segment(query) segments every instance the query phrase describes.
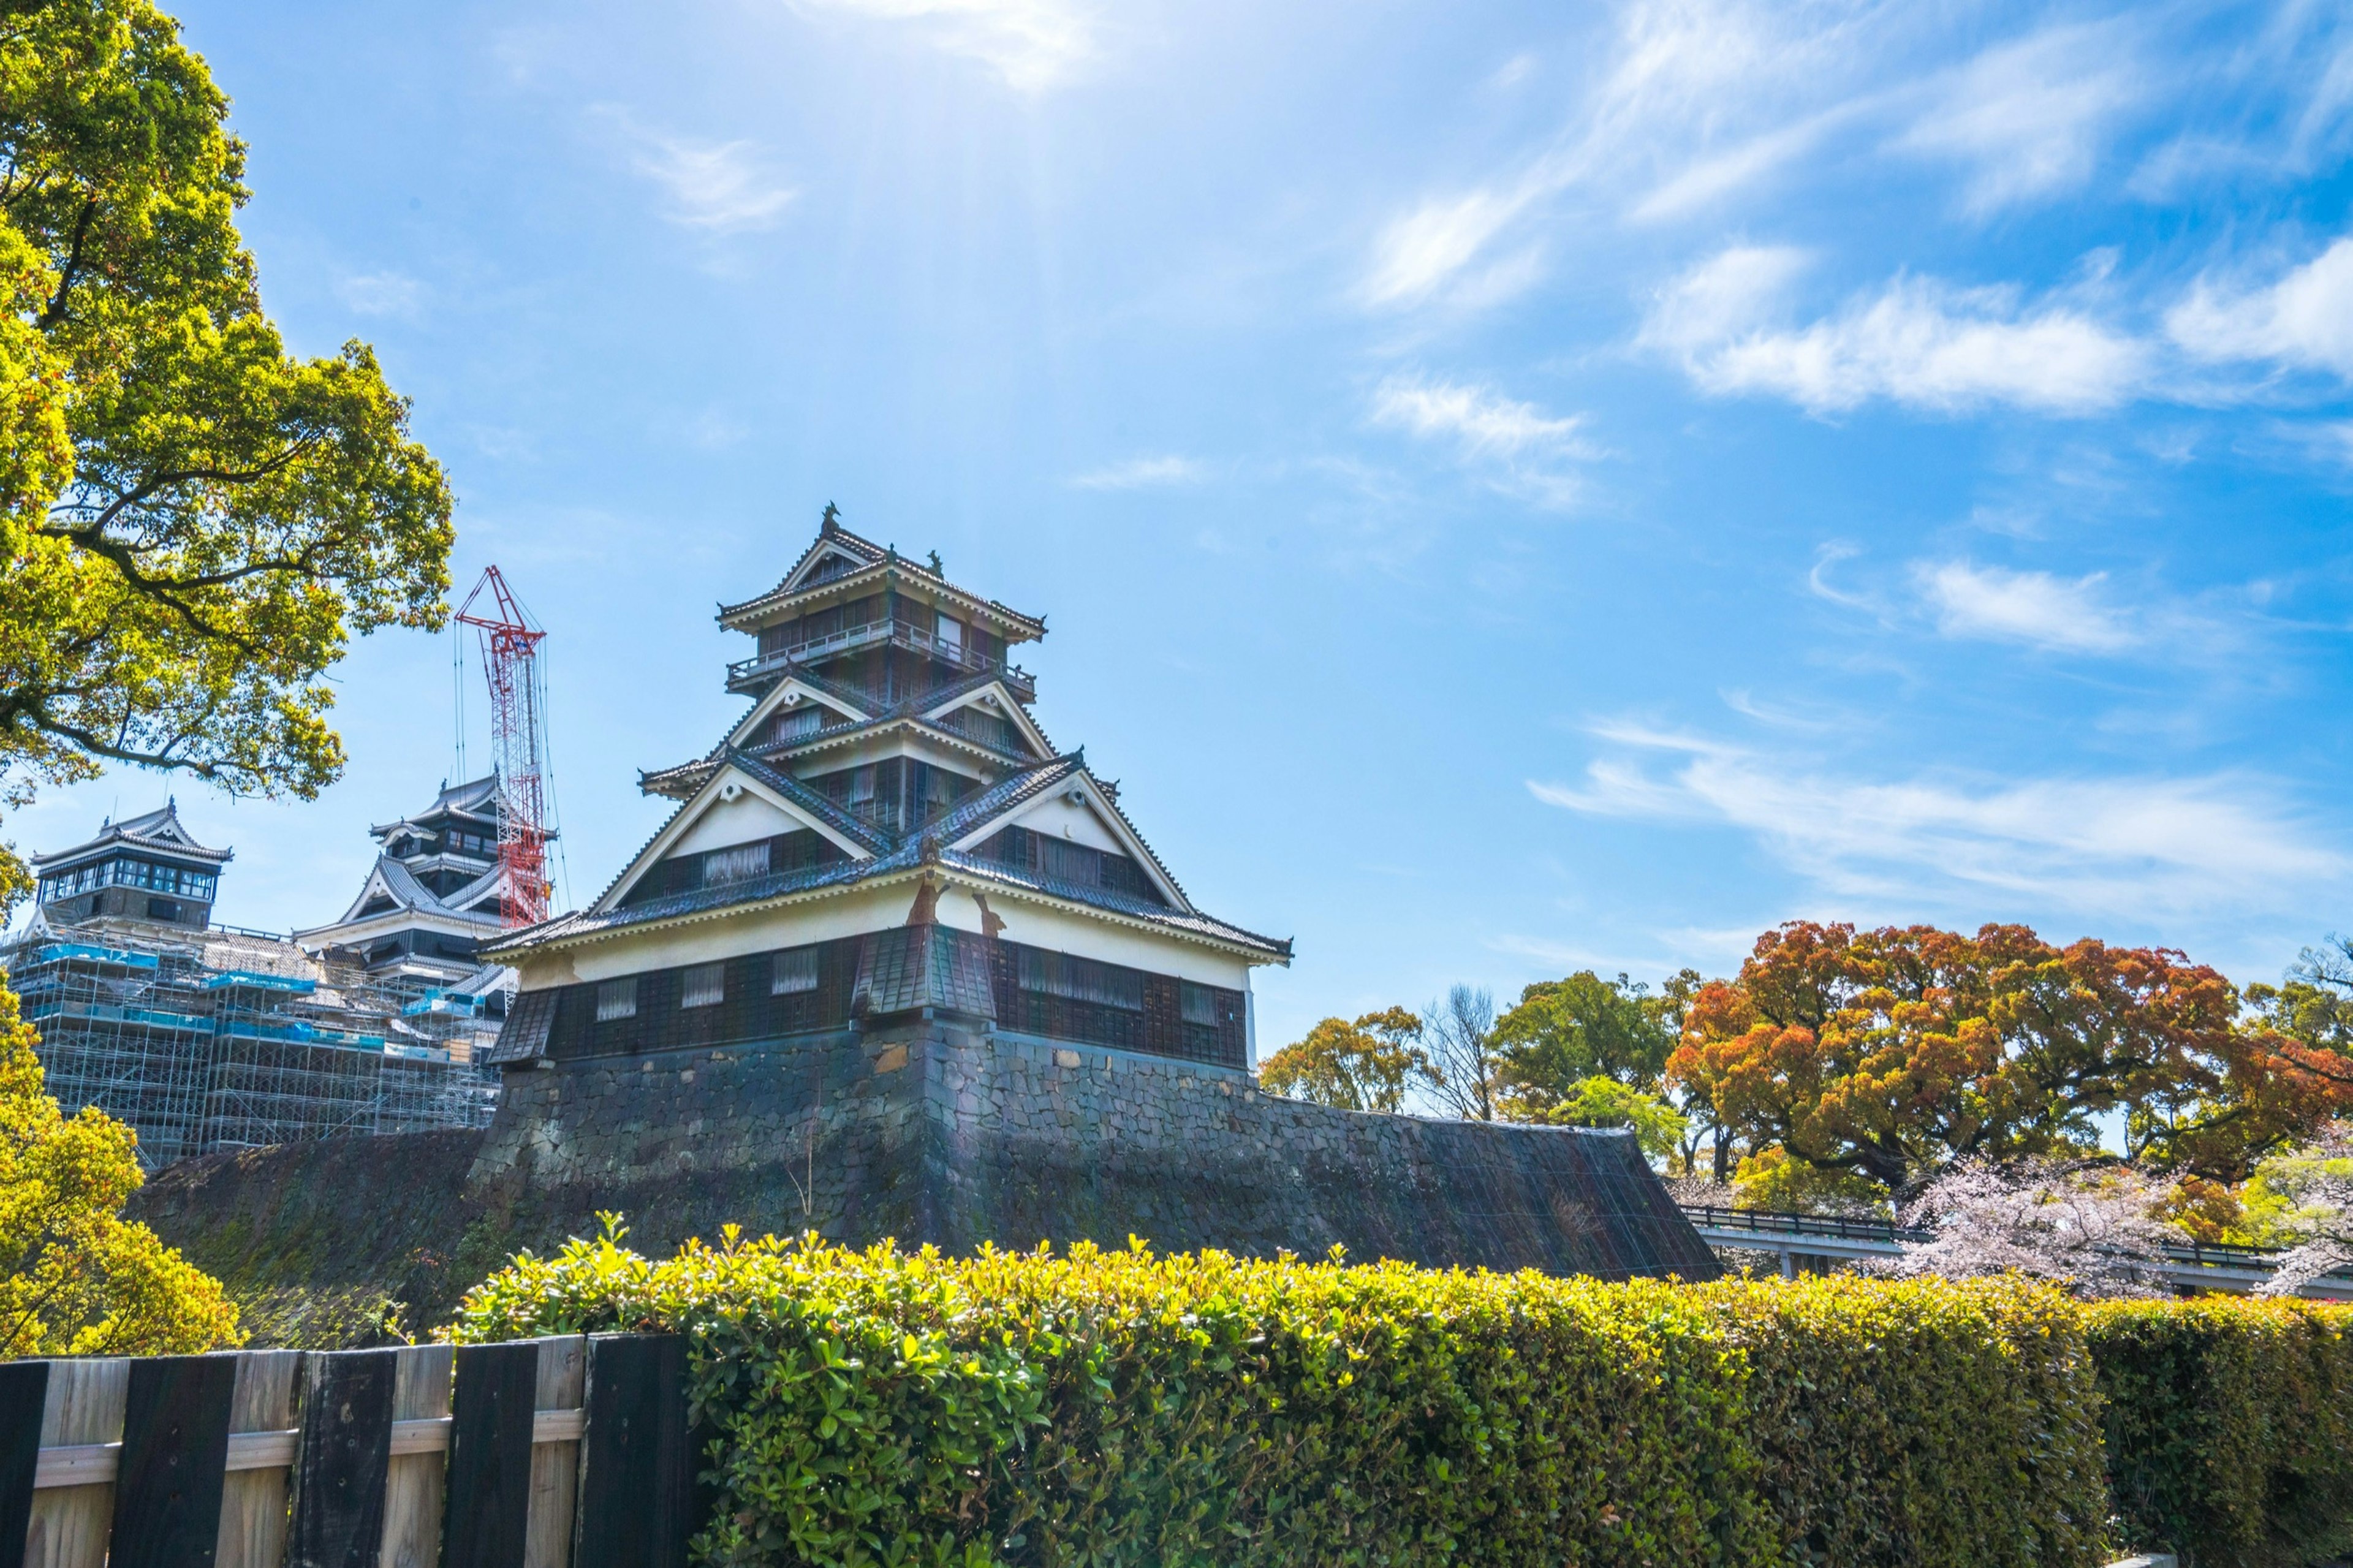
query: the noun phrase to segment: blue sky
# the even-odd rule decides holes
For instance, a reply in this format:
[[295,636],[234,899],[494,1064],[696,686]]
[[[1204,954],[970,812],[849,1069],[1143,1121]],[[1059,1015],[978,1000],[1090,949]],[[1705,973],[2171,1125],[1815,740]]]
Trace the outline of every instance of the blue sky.
[[[1029,658],[1050,734],[1080,744],[1204,908],[1299,943],[1296,967],[1260,977],[1263,1047],[1324,1015],[1425,998],[1461,978],[1504,991],[1575,968],[1728,971],[1757,931],[1787,917],[2029,922],[2052,936],[2166,943],[2256,980],[2348,919],[2353,379],[2353,17],[2329,5],[1620,5],[871,0],[357,5],[185,0],[179,10],[252,144],[248,235],[270,310],[302,353],[373,342],[459,494],[459,587],[497,561],[548,627],[555,784],[571,899],[590,898],[661,818],[634,773],[700,752],[734,716],[712,606],[771,586],[834,500],[849,522],[1051,623]],[[218,918],[280,929],[340,913],[370,858],[364,826],[419,805],[453,765],[448,640],[386,635],[359,645],[339,675],[350,774],[315,805],[239,802],[134,773],[51,794],[8,824],[22,847],[54,847],[176,789],[192,826],[237,847]]]

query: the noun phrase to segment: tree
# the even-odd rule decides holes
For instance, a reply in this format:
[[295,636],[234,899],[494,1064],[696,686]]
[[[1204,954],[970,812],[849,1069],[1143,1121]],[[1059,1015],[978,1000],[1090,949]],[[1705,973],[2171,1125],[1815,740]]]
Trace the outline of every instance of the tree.
[[1663,1161],[1678,1152],[1687,1121],[1661,1098],[1609,1078],[1598,1075],[1584,1079],[1573,1092],[1556,1100],[1540,1119],[1553,1125],[1632,1130],[1644,1154]]
[[240,1343],[236,1311],[217,1283],[166,1247],[149,1227],[121,1220],[119,1210],[141,1183],[132,1130],[91,1107],[69,1119],[44,1091],[34,1029],[21,1020],[16,996],[0,987],[0,1358],[51,1355],[184,1353]]
[[1354,1023],[1330,1016],[1314,1026],[1303,1039],[1276,1052],[1260,1066],[1261,1084],[1271,1093],[1345,1109],[1394,1113],[1400,1109],[1409,1079],[1424,1069],[1427,1058],[1416,1044],[1422,1033],[1422,1021],[1406,1009],[1394,1007],[1359,1016]]
[[2353,1123],[2340,1122],[2325,1129],[2312,1143],[2269,1158],[2261,1164],[2249,1186],[2272,1212],[2267,1217],[2270,1238],[2288,1243],[2289,1249],[2258,1293],[2292,1296],[2322,1276],[2353,1266]]
[[1675,1047],[1681,975],[1660,995],[1622,973],[1608,982],[1590,971],[1580,971],[1558,981],[1536,983],[1525,988],[1518,1002],[1496,1022],[1493,1032],[1504,1095],[1521,1115],[1535,1121],[1589,1077],[1599,1076],[1647,1091],[1659,1089],[1669,1056]]
[[[225,132],[227,100],[170,19],[144,0],[23,0],[0,9],[0,795],[21,805],[37,784],[91,777],[110,760],[185,771],[231,790],[311,796],[340,772],[343,752],[325,719],[332,698],[321,678],[356,631],[442,624],[452,500],[438,465],[407,433],[408,405],[387,388],[370,349],[354,341],[332,359],[290,359],[259,300],[256,268],[232,221],[245,199],[243,143]],[[14,855],[0,849],[0,897],[22,894],[26,874]]]
[[2131,1156],[2204,1175],[2239,1179],[2259,1157],[2325,1121],[2348,1092],[2299,1068],[2275,1036],[2241,1026],[2238,993],[2221,974],[2171,950],[2115,948],[2090,939],[2056,948],[2023,927],[1987,925],[1972,937],[1924,926],[1872,931],[1799,921],[1765,933],[1734,981],[1705,985],[1692,1001],[1669,1078],[1706,1101],[1751,1152],[1898,1192],[1957,1160],[2074,1155],[2097,1148],[2101,1115],[2123,1111]]
[[1496,1119],[1501,1062],[1494,1041],[1495,1014],[1491,992],[1456,984],[1442,1002],[1433,1002],[1424,1011],[1428,1023],[1421,1038],[1426,1058],[1419,1075],[1425,1089],[1447,1110],[1461,1119],[1492,1121]]
[[2166,1195],[2128,1167],[2028,1162],[2010,1169],[1966,1159],[1938,1176],[1900,1212],[1902,1225],[1930,1232],[1926,1239],[1904,1239],[1902,1256],[1888,1271],[1904,1276],[1934,1275],[1954,1279],[2015,1272],[2043,1279],[2086,1297],[2157,1297],[2170,1294],[2163,1247],[2175,1237],[2158,1215]]

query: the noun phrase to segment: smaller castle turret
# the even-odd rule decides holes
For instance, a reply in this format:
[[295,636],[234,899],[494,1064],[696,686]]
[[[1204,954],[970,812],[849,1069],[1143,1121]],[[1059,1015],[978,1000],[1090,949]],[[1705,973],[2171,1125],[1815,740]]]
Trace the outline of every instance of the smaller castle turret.
[[52,927],[110,917],[203,931],[208,924],[221,870],[234,852],[200,846],[179,821],[174,801],[164,807],[118,823],[109,821],[93,838],[69,848],[31,858],[37,878],[39,911]]

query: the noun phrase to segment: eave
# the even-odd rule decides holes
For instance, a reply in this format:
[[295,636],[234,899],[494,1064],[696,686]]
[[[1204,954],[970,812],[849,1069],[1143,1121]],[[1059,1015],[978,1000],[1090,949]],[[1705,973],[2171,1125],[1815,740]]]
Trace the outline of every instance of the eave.
[[997,601],[982,599],[902,557],[894,556],[808,587],[788,591],[782,586],[753,600],[720,607],[716,618],[724,629],[756,632],[760,625],[842,599],[862,597],[878,586],[892,587],[902,582],[951,602],[970,618],[986,623],[1009,644],[1037,640],[1046,635],[1044,618],[1026,616]]
[[954,889],[958,883],[977,884],[992,898],[1001,897],[1222,953],[1253,965],[1290,964],[1290,944],[1261,938],[1227,938],[1061,897],[1000,878],[960,858],[955,865],[919,862],[877,874],[707,909],[687,911],[576,933],[533,939],[530,928],[503,942],[484,944],[478,952],[482,960],[512,963],[539,953],[576,952],[605,943],[739,919],[836,898],[912,886],[929,875]]

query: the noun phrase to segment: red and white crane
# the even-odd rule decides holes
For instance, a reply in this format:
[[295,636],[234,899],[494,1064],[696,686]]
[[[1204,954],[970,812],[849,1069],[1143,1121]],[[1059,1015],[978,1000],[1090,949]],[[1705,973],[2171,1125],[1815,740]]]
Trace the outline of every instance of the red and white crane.
[[[507,876],[508,892],[501,901],[502,922],[510,928],[533,924],[548,918],[551,889],[546,868],[549,831],[544,773],[547,750],[535,653],[546,632],[532,625],[497,567],[491,564],[458,612],[457,622],[478,628],[491,704],[491,722],[496,765],[505,798],[500,830],[499,862]],[[478,615],[473,608],[487,592],[491,599]]]

